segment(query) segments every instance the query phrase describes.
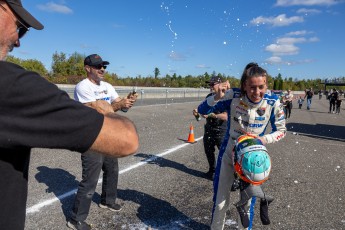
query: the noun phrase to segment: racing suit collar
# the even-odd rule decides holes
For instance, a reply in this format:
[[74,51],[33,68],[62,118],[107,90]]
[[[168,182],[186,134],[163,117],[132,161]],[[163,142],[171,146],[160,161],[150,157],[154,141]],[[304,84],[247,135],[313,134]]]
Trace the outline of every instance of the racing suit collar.
[[256,103],[252,102],[247,96],[248,95],[245,95],[244,100],[246,102],[251,106],[255,108],[256,107],[258,107],[262,104],[263,98],[260,102]]

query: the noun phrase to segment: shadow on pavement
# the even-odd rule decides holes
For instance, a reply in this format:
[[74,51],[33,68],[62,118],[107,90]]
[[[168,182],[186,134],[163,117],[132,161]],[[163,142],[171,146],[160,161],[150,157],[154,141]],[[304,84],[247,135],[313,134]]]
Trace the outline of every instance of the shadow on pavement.
[[205,173],[197,170],[191,169],[182,164],[166,159],[162,157],[157,156],[150,154],[143,153],[139,153],[134,155],[136,157],[140,157],[145,158],[141,161],[144,161],[148,163],[149,164],[155,164],[159,166],[160,167],[168,167],[176,169],[196,177],[205,178]]
[[79,182],[75,176],[64,170],[59,168],[51,168],[44,166],[40,166],[36,168],[40,171],[35,175],[36,180],[40,183],[45,183],[47,186],[46,193],[52,193],[60,200],[63,213],[67,220],[69,216],[71,211],[75,196],[70,195],[66,196],[65,197],[66,191],[71,191],[75,190],[78,186]]
[[118,190],[118,197],[125,201],[129,201],[134,202],[140,205],[137,211],[137,216],[143,223],[156,229],[166,230],[171,229],[197,229],[199,230],[208,229],[210,228],[206,225],[198,222],[192,219],[181,212],[173,206],[168,202],[154,197],[150,195],[136,190],[127,189],[125,190]]
[[287,130],[291,132],[295,132],[301,135],[307,136],[320,139],[324,139],[336,141],[345,141],[345,126],[324,124],[310,124],[292,123],[288,123],[287,125],[286,123]]

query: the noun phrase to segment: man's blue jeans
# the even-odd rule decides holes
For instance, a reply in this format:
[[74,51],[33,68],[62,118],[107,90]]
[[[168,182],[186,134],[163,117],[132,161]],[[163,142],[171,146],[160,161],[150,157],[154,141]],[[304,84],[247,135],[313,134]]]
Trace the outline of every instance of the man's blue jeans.
[[312,102],[312,98],[307,98],[307,109],[309,110]]

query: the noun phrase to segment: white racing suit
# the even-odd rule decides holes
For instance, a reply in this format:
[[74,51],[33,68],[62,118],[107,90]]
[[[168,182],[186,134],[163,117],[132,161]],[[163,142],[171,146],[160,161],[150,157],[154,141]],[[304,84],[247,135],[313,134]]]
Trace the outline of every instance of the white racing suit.
[[[228,129],[223,141],[218,157],[214,180],[214,191],[211,228],[215,230],[223,229],[227,210],[230,204],[230,190],[234,180],[234,167],[233,163],[232,150],[235,144],[235,140],[240,136],[246,134],[255,134],[259,136],[263,136],[268,144],[278,141],[284,137],[286,132],[284,111],[283,106],[277,96],[269,91],[267,91],[262,100],[258,103],[251,102],[246,96],[240,97],[240,90],[234,88],[227,91],[223,99],[219,101],[215,101],[213,96],[209,97],[199,105],[198,112],[202,114],[208,114],[216,110],[222,112],[226,111],[228,114]],[[271,132],[265,135],[265,132],[269,122],[271,125]],[[239,220],[239,228],[242,227]]]

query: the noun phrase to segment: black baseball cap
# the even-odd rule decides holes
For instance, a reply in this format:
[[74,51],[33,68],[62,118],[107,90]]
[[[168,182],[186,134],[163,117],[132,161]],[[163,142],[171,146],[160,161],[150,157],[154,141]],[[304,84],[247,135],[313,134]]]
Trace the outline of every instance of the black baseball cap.
[[206,83],[210,85],[217,84],[215,83],[220,83],[224,80],[222,78],[217,76],[212,76],[210,80],[205,82]]
[[19,17],[20,21],[24,23],[29,27],[33,27],[34,29],[41,30],[45,27],[35,18],[22,6],[21,0],[5,0],[5,1],[17,17]]
[[106,65],[109,65],[109,62],[107,61],[103,61],[101,57],[97,54],[93,54],[88,56],[84,59],[84,65],[93,66],[104,65],[102,66]]

